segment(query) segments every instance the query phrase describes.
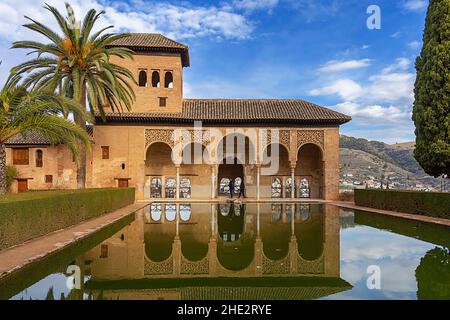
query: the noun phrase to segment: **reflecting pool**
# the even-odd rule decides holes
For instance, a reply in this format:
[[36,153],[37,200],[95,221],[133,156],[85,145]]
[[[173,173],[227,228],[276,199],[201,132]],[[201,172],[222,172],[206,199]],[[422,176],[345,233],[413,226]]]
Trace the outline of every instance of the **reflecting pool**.
[[61,254],[65,256],[42,262],[32,268],[42,272],[38,275],[25,270],[14,278],[0,284],[0,298],[23,299],[178,299],[188,300],[211,299],[281,299],[285,300],[312,299],[450,299],[450,228],[344,209],[332,205],[267,203],[255,204],[206,204],[192,203],[180,204],[154,203],[135,214],[134,220],[114,235],[96,239],[85,251],[70,250]]

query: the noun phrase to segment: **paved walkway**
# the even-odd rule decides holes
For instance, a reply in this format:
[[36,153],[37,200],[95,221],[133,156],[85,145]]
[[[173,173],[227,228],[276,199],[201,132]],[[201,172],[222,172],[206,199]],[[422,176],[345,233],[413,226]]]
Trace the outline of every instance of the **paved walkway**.
[[450,227],[450,219],[438,218],[432,217],[415,214],[411,214],[391,211],[371,208],[358,206],[351,202],[333,201],[328,203],[330,204],[345,208],[369,212],[396,217],[408,219],[423,222],[432,223],[436,224]]
[[146,205],[142,203],[138,203],[123,208],[103,216],[88,220],[81,223],[31,240],[19,245],[0,251],[0,278],[21,268],[28,264],[37,260],[50,253],[60,250],[69,245],[86,237],[91,234],[132,214]]

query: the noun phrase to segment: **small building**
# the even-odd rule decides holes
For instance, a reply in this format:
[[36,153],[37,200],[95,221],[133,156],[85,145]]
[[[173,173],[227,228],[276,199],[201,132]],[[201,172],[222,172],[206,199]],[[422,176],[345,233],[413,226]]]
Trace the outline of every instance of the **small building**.
[[[115,58],[114,62],[132,71],[138,82],[134,87],[136,99],[131,111],[116,113],[106,110],[106,117],[96,114],[94,126],[88,128],[94,143],[87,161],[87,187],[135,187],[137,200],[157,198],[214,198],[230,194],[230,181],[234,182],[234,192],[238,192],[244,182],[247,197],[258,198],[304,198],[339,199],[339,127],[352,119],[348,116],[303,100],[255,99],[184,99],[183,94],[183,69],[190,66],[189,50],[187,46],[157,34],[133,34],[129,37],[116,41],[113,46],[129,48],[134,51],[134,61]],[[72,156],[65,146],[50,146],[48,142],[38,135],[31,133],[14,137],[7,142],[7,163],[16,166],[20,173],[14,186],[14,190],[69,188],[77,188],[77,168]]]

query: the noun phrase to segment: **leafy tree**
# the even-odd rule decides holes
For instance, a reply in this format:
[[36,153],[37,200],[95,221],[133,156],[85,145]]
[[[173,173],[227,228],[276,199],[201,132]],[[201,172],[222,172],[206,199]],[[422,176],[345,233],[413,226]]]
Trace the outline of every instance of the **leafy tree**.
[[414,154],[416,159],[427,173],[435,177],[445,174],[450,175],[450,0],[430,0],[423,38],[424,44],[420,55],[416,61],[417,76],[415,86],[415,99],[413,111],[413,118],[416,128],[416,148]]
[[[69,110],[75,113],[79,118],[86,119],[84,116],[85,112],[80,105],[73,100],[37,89],[28,92],[20,83],[20,77],[12,77],[2,89],[0,92],[0,194],[5,194],[7,191],[7,184],[6,149],[5,142],[10,138],[18,134],[22,134],[31,131],[38,132],[48,139],[50,143],[54,145],[64,143],[72,152],[75,156],[78,161],[79,159],[80,149],[90,149],[90,138],[86,131],[81,128],[74,123],[62,117],[62,113]],[[83,148],[79,147],[83,144]]]
[[[47,4],[45,8],[52,13],[59,26],[59,33],[33,19],[26,17],[31,23],[25,25],[25,27],[45,36],[49,43],[45,43],[33,41],[21,41],[13,43],[13,48],[29,49],[38,56],[12,69],[12,73],[19,74],[27,74],[24,84],[28,87],[36,87],[61,92],[76,100],[86,109],[93,113],[98,112],[104,117],[106,109],[116,111],[129,110],[136,97],[129,82],[135,82],[133,75],[129,70],[111,62],[111,57],[117,57],[123,59],[132,58],[132,51],[128,49],[109,46],[115,41],[129,35],[125,34],[118,34],[104,33],[113,26],[109,26],[93,33],[94,27],[103,12],[98,13],[94,10],[88,11],[81,24],[77,21],[70,5],[66,3],[67,14],[66,18],[55,8]],[[77,171],[78,188],[84,188],[86,179],[86,150],[81,151],[81,163]],[[81,116],[74,119],[78,125],[85,129],[86,123]]]
[[420,263],[415,272],[416,279],[418,287],[417,295],[418,299],[433,300],[446,300],[450,299],[450,254],[449,249],[442,247],[437,247],[425,253],[427,254],[423,258],[422,256]]

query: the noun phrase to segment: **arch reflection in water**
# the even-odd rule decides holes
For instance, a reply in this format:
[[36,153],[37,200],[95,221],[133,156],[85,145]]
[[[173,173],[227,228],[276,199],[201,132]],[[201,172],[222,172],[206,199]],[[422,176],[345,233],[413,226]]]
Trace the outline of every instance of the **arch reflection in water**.
[[255,204],[237,205],[233,203],[221,204],[152,204],[144,216],[138,216],[132,224],[121,231],[124,240],[120,240],[120,234],[103,242],[109,247],[108,257],[99,259],[100,245],[91,251],[88,258],[92,260],[91,271],[93,280],[140,279],[144,278],[151,279],[169,278],[176,279],[204,278],[293,277],[308,275],[323,276],[327,278],[339,277],[339,209],[332,207],[315,205],[283,204]]

